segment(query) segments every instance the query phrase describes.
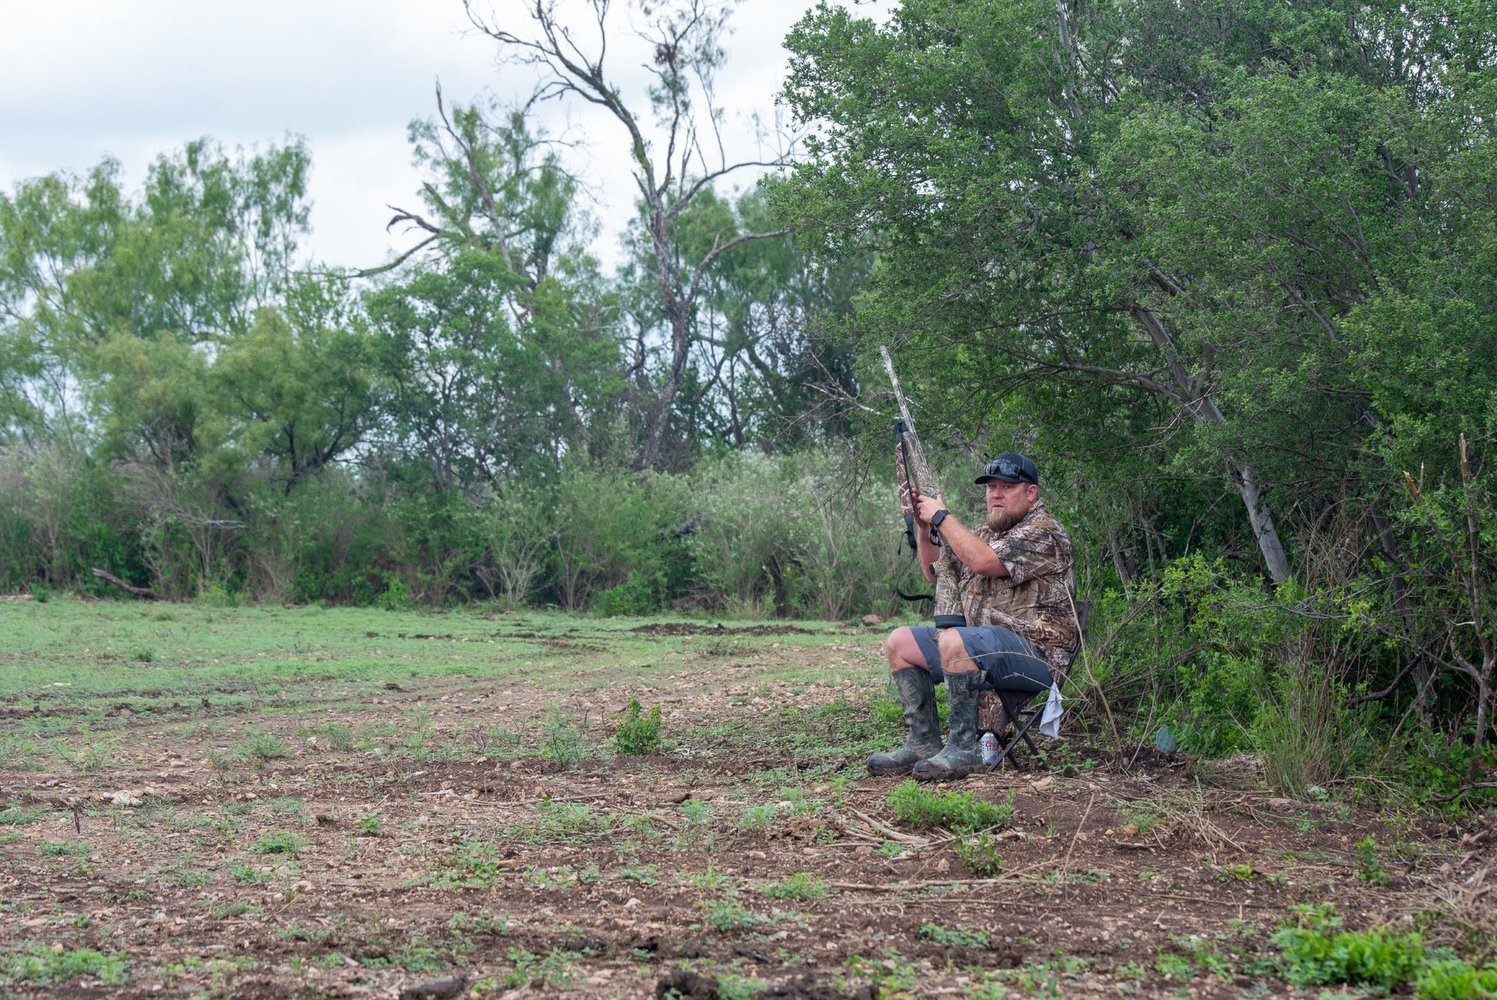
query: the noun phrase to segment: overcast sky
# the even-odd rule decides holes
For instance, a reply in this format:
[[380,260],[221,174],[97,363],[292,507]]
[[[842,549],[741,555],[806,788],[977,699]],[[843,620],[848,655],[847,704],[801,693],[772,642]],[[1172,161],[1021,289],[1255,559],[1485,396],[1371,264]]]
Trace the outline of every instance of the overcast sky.
[[[411,165],[405,129],[411,120],[435,115],[434,86],[439,80],[448,103],[471,100],[487,90],[508,100],[528,91],[529,81],[516,67],[498,67],[494,42],[472,31],[459,0],[258,0],[254,3],[193,0],[0,0],[0,190],[10,193],[21,179],[62,171],[82,174],[108,156],[119,160],[132,190],[154,158],[199,137],[212,137],[229,150],[284,143],[289,135],[304,137],[312,155],[310,254],[336,266],[370,266],[409,241],[385,233],[390,203],[416,208],[419,176]],[[781,41],[810,0],[750,0],[732,16],[728,64],[718,87],[731,134],[744,143],[740,156],[755,157],[749,122],[753,111],[771,121],[786,61]],[[629,212],[631,192],[614,133],[606,122],[555,117],[548,124],[553,135],[567,128],[592,138],[596,148],[580,165],[605,201],[594,209],[608,230],[598,250],[611,260],[617,229]],[[640,77],[620,35],[610,44],[609,63],[622,82]],[[519,27],[523,0],[490,0],[489,9],[514,12]],[[582,0],[561,0],[563,6],[582,8]],[[616,16],[626,14],[626,4],[615,0]]]

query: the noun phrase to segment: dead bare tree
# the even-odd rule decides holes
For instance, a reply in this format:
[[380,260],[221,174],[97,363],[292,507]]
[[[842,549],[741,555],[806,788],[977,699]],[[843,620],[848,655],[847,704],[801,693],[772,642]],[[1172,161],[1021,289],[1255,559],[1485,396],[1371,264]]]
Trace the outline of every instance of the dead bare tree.
[[787,231],[718,233],[704,253],[688,254],[678,223],[699,196],[734,171],[783,165],[784,158],[730,161],[721,130],[721,109],[715,105],[714,78],[725,58],[722,40],[735,0],[677,0],[663,4],[638,4],[643,23],[633,27],[652,55],[644,68],[651,79],[642,98],[629,97],[605,64],[610,39],[609,0],[588,0],[592,22],[583,33],[561,19],[555,0],[529,0],[523,6],[525,27],[510,28],[518,3],[502,4],[504,13],[481,12],[476,0],[463,0],[471,24],[499,45],[501,62],[528,67],[540,75],[527,106],[550,101],[580,101],[604,110],[621,129],[651,250],[650,263],[669,342],[669,361],[651,406],[638,464],[649,469],[660,465],[661,444],[697,333],[696,314],[704,280],[723,253],[747,241],[784,236]]

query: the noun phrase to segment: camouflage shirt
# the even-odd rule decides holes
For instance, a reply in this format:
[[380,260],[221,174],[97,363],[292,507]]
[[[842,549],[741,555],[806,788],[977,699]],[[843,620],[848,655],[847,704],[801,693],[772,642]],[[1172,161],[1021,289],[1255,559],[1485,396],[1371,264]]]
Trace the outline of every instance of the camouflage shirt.
[[995,532],[983,523],[973,533],[991,547],[1010,573],[1003,577],[984,577],[964,565],[945,546],[935,566],[940,591],[943,576],[953,579],[968,626],[1001,625],[1024,637],[1042,652],[1053,675],[1061,682],[1077,645],[1074,604],[1075,583],[1072,545],[1064,529],[1039,500],[1019,522],[1004,532]]

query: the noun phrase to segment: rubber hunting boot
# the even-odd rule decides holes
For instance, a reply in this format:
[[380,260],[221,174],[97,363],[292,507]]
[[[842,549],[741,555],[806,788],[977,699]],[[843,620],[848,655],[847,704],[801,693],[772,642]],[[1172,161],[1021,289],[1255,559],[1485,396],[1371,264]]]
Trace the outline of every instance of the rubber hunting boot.
[[873,754],[868,759],[868,773],[877,776],[909,774],[917,763],[940,752],[942,748],[937,718],[933,682],[928,671],[917,667],[893,671],[892,676],[904,710],[904,718],[910,730],[903,747],[891,752]]
[[947,687],[949,708],[949,729],[947,741],[940,753],[928,758],[912,769],[913,776],[920,781],[938,781],[962,778],[981,765],[981,757],[977,740],[976,719],[977,697],[984,678],[981,670],[962,673],[946,673],[945,682]]

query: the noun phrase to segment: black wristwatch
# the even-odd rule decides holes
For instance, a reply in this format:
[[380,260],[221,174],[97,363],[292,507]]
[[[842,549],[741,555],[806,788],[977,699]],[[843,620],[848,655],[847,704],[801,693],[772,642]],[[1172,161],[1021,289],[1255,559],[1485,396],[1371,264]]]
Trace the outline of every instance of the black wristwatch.
[[943,508],[937,511],[932,517],[930,521],[930,526],[937,529],[944,519],[949,515],[949,511]]

